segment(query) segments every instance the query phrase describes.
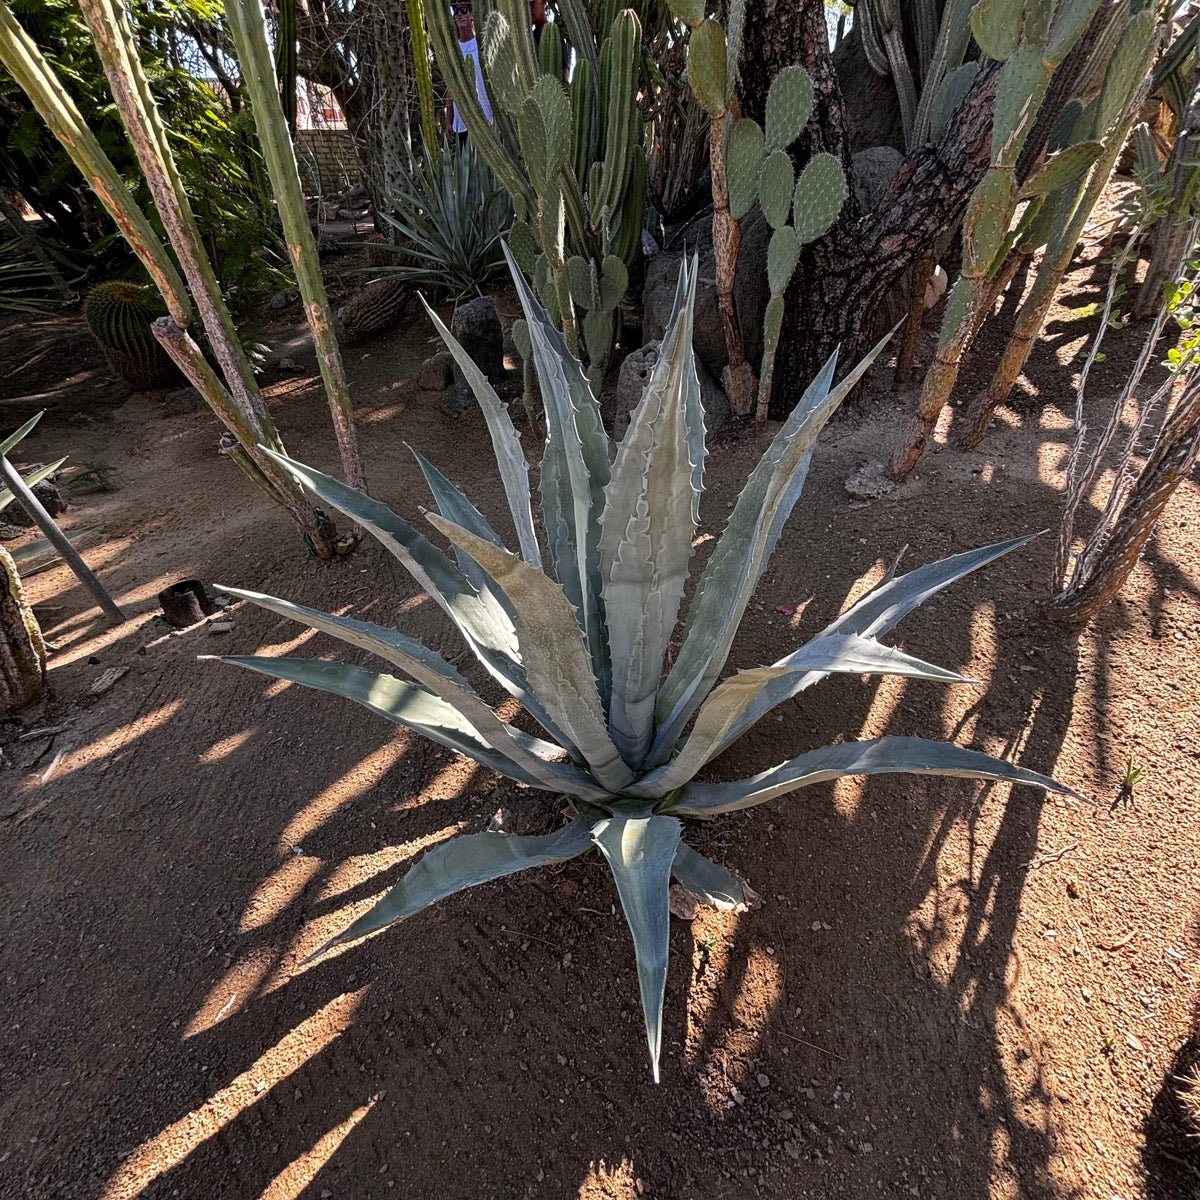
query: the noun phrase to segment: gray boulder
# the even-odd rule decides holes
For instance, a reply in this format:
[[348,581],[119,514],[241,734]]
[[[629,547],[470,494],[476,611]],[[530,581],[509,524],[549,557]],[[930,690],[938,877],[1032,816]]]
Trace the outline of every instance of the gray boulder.
[[[627,355],[621,366],[613,404],[613,435],[615,440],[621,441],[628,429],[632,412],[640,400],[658,359],[660,342],[654,341]],[[706,433],[710,436],[723,430],[729,422],[731,410],[726,394],[697,357],[696,367],[701,389],[701,400],[705,416]]]
[[[455,310],[450,330],[472,359],[494,385],[502,383],[505,377],[503,332],[494,303],[490,297],[479,297]],[[474,402],[474,397],[457,363],[452,368],[454,386],[444,405],[445,410],[453,415],[462,415]]]
[[[748,359],[757,370],[762,354],[762,324],[769,293],[766,278],[766,261],[770,229],[756,208],[742,223],[742,233],[734,286],[734,298]],[[700,263],[693,337],[694,351],[710,375],[718,379],[728,362],[723,326],[717,302],[715,283],[715,263],[711,243],[711,224],[707,229],[707,243],[699,244]],[[646,343],[661,341],[672,306],[683,252],[662,252],[648,260],[643,298],[643,332]]]

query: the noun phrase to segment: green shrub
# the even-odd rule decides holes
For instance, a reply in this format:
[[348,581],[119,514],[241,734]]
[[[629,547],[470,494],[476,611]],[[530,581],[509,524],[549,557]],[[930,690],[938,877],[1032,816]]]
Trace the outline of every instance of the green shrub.
[[462,888],[598,848],[611,869],[634,941],[649,1050],[657,1080],[668,947],[668,889],[672,876],[696,896],[725,909],[741,908],[748,897],[739,878],[692,850],[682,838],[684,818],[709,818],[757,804],[807,785],[848,775],[907,772],[1014,781],[1062,792],[1070,790],[1040,774],[952,744],[909,737],[884,737],[817,748],[750,778],[698,783],[696,775],[767,712],[833,673],[882,673],[953,683],[963,679],[876,640],[927,597],[1027,540],[1021,538],[955,556],[884,581],[817,636],[773,665],[721,678],[738,624],[802,488],[818,432],[884,343],[834,387],[835,355],[808,388],[750,476],[701,575],[670,669],[662,673],[685,589],[703,482],[704,424],[691,341],[697,268],[684,266],[661,354],[612,466],[596,400],[580,365],[514,268],[545,405],[547,437],[540,475],[541,500],[556,583],[544,571],[531,511],[527,469],[516,432],[488,382],[432,312],[431,316],[470,381],[489,425],[520,552],[508,551],[483,514],[431,464],[417,456],[439,511],[427,518],[454,545],[454,562],[381,504],[326,475],[280,457],[305,487],[379,538],[446,612],[486,670],[520,701],[553,741],[531,736],[502,721],[442,656],[395,630],[229,587],[223,590],[365,649],[412,677],[415,684],[339,661],[230,656],[225,661],[342,696],[528,785],[564,795],[574,815],[566,827],[538,837],[489,832],[461,837],[429,851],[373,908],[317,952],[378,930]]

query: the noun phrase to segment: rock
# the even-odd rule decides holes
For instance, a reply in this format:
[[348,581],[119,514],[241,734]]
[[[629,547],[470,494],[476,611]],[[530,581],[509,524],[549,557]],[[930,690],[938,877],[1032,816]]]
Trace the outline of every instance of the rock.
[[874,212],[888,193],[904,162],[904,154],[890,146],[880,145],[855,153],[852,158],[852,180],[855,198],[864,214]]
[[319,219],[323,222],[329,222],[337,219],[340,203],[336,200],[331,201],[320,201],[318,207],[318,213]]
[[[762,324],[769,293],[766,281],[766,255],[771,231],[756,208],[742,223],[742,235],[735,278],[734,296],[748,360],[756,369],[762,356]],[[715,283],[715,264],[711,244],[711,223],[697,222],[695,232],[702,238],[707,227],[707,242],[699,243],[700,262],[693,336],[693,346],[699,359],[713,378],[719,378],[728,361],[723,327],[717,303]],[[648,260],[643,298],[643,332],[646,343],[661,341],[672,306],[682,253],[663,251]]]
[[[450,330],[477,365],[493,384],[501,384],[505,378],[503,333],[494,303],[490,297],[479,297],[455,310]],[[455,416],[464,414],[474,403],[474,396],[457,364],[452,364],[453,390],[443,403],[444,411]]]
[[859,463],[844,485],[844,489],[848,497],[858,500],[872,500],[879,499],[894,492],[896,485],[889,476],[886,465],[881,462],[871,462],[865,461]]
[[287,288],[275,293],[267,300],[267,308],[272,311],[281,311],[300,303],[301,296],[298,288]]
[[167,392],[163,398],[164,409],[170,414],[186,414],[199,410],[203,404],[203,399],[195,387],[190,386]]
[[453,382],[453,355],[448,351],[444,350],[436,353],[422,364],[417,375],[416,382],[419,387],[425,390],[439,392],[444,391]]
[[280,371],[289,372],[302,372],[304,369],[296,360],[290,357],[281,357],[278,361],[277,367]]
[[[51,517],[56,517],[67,510],[68,502],[58,487],[49,479],[44,479],[30,489]],[[5,510],[7,518],[16,524],[26,527],[35,524],[32,517],[28,515],[18,499]],[[27,474],[24,468],[21,473]]]
[[[621,367],[614,399],[613,436],[619,442],[628,429],[632,412],[640,400],[658,359],[659,342],[651,342],[626,357]],[[701,399],[705,417],[706,434],[710,436],[724,429],[732,415],[729,402],[723,391],[697,358],[696,366],[701,388]]]

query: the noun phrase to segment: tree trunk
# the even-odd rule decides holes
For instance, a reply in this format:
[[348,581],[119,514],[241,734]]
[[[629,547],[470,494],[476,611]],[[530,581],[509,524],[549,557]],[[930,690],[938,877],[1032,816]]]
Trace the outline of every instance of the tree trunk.
[[45,648],[40,629],[25,596],[14,561],[6,549],[0,545],[0,658],[0,700],[6,712],[20,710],[41,699],[45,692]]
[[[996,64],[983,67],[938,145],[925,145],[908,158],[888,195],[875,212],[863,215],[851,194],[836,225],[826,236],[806,247],[785,298],[785,311],[775,373],[781,384],[772,392],[772,417],[785,415],[834,349],[840,347],[842,374],[859,359],[874,335],[878,303],[897,278],[921,259],[937,237],[960,221],[968,200],[989,163],[992,97],[999,74]],[[741,64],[741,94],[743,112],[762,121],[770,82],[784,65],[800,62],[812,74],[815,96],[814,113],[807,130],[795,147],[800,164],[819,151],[835,154],[852,180],[851,148],[841,92],[828,47],[823,4],[802,0],[801,13],[793,15],[783,0],[748,6]]]
[[1159,518],[1177,487],[1190,475],[1200,443],[1200,390],[1184,401],[1169,420],[1155,448],[1126,500],[1119,519],[1106,540],[1093,570],[1082,580],[1048,602],[1046,609],[1048,615],[1060,623],[1070,626],[1083,624],[1099,613],[1119,592],[1135,566]]

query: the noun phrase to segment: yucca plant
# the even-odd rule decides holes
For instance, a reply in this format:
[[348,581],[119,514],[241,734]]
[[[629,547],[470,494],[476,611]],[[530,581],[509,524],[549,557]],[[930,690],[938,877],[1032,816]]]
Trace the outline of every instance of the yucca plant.
[[546,575],[531,513],[528,472],[514,427],[488,382],[432,311],[430,316],[471,383],[488,423],[520,551],[508,550],[483,514],[429,462],[417,456],[439,511],[424,515],[453,544],[454,561],[388,508],[332,478],[288,459],[278,460],[310,490],[376,536],[446,612],[483,665],[554,740],[531,736],[502,720],[443,657],[398,631],[235,588],[221,589],[376,654],[416,682],[340,661],[231,656],[222,660],[345,697],[527,785],[563,794],[574,816],[563,829],[537,837],[488,832],[461,837],[428,852],[374,907],[315,953],[379,930],[462,888],[599,849],[611,870],[633,938],[653,1075],[658,1078],[668,946],[670,878],[724,910],[742,908],[749,896],[738,877],[692,850],[682,839],[684,818],[709,818],[758,804],[803,786],[844,776],[900,772],[1005,780],[1070,793],[1045,775],[948,743],[892,736],[817,748],[747,779],[698,782],[697,774],[771,709],[833,673],[879,673],[950,682],[963,678],[876,640],[925,599],[1028,539],[1017,538],[887,578],[817,636],[773,665],[720,679],[741,617],[802,489],[818,432],[884,343],[834,387],[835,354],[813,381],[753,471],[699,580],[672,665],[662,673],[685,590],[703,483],[704,422],[691,345],[697,263],[683,268],[662,352],[612,465],[596,399],[582,368],[510,259],[545,403],[547,433],[539,487],[555,581]]

